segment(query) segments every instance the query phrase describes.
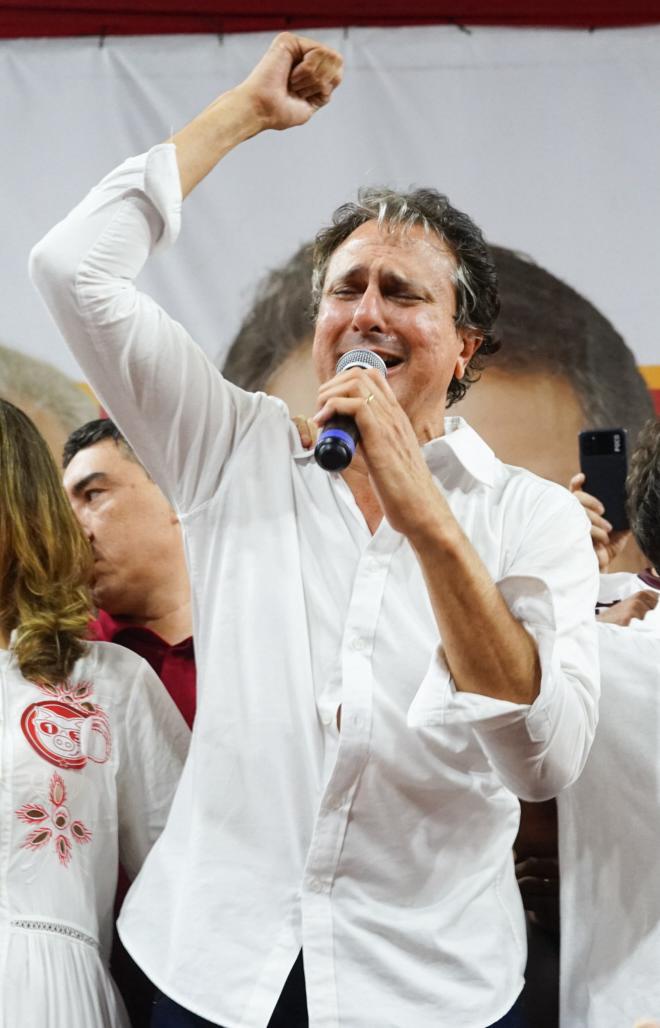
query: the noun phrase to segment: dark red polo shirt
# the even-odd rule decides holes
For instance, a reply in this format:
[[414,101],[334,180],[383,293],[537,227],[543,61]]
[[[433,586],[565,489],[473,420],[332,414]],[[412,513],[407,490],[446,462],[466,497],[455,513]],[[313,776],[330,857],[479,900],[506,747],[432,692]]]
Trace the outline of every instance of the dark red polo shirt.
[[196,672],[192,636],[174,645],[169,644],[148,628],[125,623],[100,610],[97,619],[90,624],[91,636],[95,639],[119,644],[133,651],[145,659],[161,679],[188,725],[192,728],[196,703]]

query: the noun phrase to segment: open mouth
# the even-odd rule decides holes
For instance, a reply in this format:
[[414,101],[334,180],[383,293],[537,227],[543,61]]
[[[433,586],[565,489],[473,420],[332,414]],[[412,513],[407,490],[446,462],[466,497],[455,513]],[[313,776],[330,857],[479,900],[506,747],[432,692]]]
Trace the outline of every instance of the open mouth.
[[398,357],[388,356],[383,358],[384,362],[388,371],[401,365],[403,362],[402,358]]

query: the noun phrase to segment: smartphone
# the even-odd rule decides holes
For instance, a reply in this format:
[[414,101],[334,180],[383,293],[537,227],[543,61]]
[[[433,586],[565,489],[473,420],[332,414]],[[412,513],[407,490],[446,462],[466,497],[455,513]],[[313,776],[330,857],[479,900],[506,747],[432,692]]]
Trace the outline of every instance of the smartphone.
[[605,508],[604,516],[612,525],[614,530],[623,530],[628,528],[625,485],[627,472],[626,431],[621,428],[604,429],[581,431],[579,435],[580,467],[585,476],[584,490],[599,499]]

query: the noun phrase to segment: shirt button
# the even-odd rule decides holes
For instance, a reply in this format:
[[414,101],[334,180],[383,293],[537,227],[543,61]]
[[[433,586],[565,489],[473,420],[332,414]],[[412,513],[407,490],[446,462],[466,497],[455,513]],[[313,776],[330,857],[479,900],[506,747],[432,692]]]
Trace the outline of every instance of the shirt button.
[[375,559],[370,559],[367,565],[367,570],[371,572],[375,572],[379,571],[380,567],[379,562]]
[[316,893],[320,893],[324,891],[324,883],[320,879],[316,878],[311,878],[308,883],[310,890]]
[[329,808],[334,811],[340,810],[344,804],[346,800],[346,795],[341,795],[330,800],[329,804]]
[[365,648],[366,644],[366,640],[360,636],[356,636],[352,641],[352,646],[353,650],[357,651],[361,651]]
[[330,726],[333,722],[333,718],[332,714],[325,713],[327,714],[323,714],[321,719],[323,724],[326,726]]

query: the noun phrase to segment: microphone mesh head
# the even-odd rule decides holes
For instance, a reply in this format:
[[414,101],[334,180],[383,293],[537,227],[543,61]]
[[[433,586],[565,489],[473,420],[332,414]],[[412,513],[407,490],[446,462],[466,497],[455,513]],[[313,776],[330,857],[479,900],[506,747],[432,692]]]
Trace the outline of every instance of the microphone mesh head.
[[336,365],[336,375],[352,367],[369,368],[375,368],[386,378],[387,370],[385,363],[379,355],[367,349],[354,349],[341,356]]

